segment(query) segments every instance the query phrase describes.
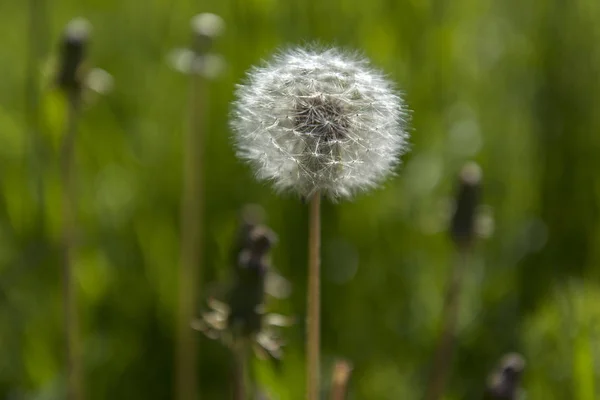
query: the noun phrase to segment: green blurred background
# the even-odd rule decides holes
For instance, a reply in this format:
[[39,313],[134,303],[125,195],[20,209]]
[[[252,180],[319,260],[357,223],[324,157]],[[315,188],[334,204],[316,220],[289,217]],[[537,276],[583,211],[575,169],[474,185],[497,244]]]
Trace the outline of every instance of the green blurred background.
[[[351,399],[422,399],[440,329],[443,297],[454,257],[445,214],[460,167],[466,160],[477,160],[484,172],[484,201],[494,219],[494,235],[478,243],[465,277],[455,354],[446,399],[479,399],[488,373],[502,354],[515,349],[528,359],[523,385],[529,399],[600,399],[600,267],[599,227],[600,168],[600,3],[596,0],[501,1],[481,0],[305,0],[214,0],[210,1],[122,0],[0,0],[0,397],[4,399],[63,399],[65,377],[60,253],[60,189],[58,151],[64,123],[64,105],[42,74],[68,19],[84,15],[94,25],[89,61],[113,74],[115,90],[86,106],[77,139],[78,246],[75,259],[84,357],[86,394],[89,399],[169,399],[173,394],[181,174],[181,136],[187,125],[189,78],[171,69],[165,59],[172,48],[190,45],[190,19],[199,12],[213,12],[225,19],[227,30],[213,48],[225,58],[228,69],[208,86],[204,282],[227,279],[229,254],[240,208],[251,201],[268,209],[268,224],[279,236],[272,263],[294,284],[291,298],[273,304],[272,310],[301,317],[299,325],[286,331],[286,357],[279,374],[266,362],[255,362],[260,382],[278,399],[302,399],[304,387],[303,324],[305,305],[307,210],[296,198],[276,196],[268,186],[254,182],[250,169],[235,159],[227,123],[228,105],[245,70],[283,45],[320,41],[362,51],[399,84],[412,111],[411,149],[397,175],[380,189],[336,205],[323,205],[323,370],[325,382],[334,358],[343,357],[353,361]],[[200,335],[198,383],[204,399],[228,399],[231,359],[225,347]]]

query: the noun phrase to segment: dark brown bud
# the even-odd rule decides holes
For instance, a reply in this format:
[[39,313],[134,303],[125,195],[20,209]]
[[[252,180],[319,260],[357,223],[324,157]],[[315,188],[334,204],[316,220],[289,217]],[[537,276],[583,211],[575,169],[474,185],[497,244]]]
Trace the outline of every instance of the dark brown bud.
[[274,232],[266,227],[262,226],[256,226],[250,233],[250,241],[248,249],[250,250],[254,257],[261,258],[265,256],[270,250],[277,241],[277,237]]
[[480,197],[482,172],[480,166],[472,162],[465,165],[462,169],[459,176],[459,183],[455,200],[455,207],[451,223],[451,236],[455,243],[460,247],[466,247],[470,246],[476,234],[475,225],[477,208],[478,208]]
[[516,400],[520,386],[520,382],[523,371],[525,367],[525,360],[520,354],[514,353],[509,353],[502,358],[497,366],[488,379],[487,392],[488,398],[498,400]]
[[222,34],[225,28],[224,20],[217,15],[210,13],[204,13],[196,15],[192,20],[191,23],[193,35],[193,50],[200,55],[204,55],[208,53],[215,39]]
[[249,204],[244,206],[241,213],[240,223],[232,251],[232,261],[235,266],[238,262],[241,251],[251,248],[252,242],[251,234],[255,227],[262,223],[264,220],[264,210],[261,206],[253,204]]
[[88,21],[82,18],[77,18],[70,21],[65,28],[61,44],[60,55],[60,67],[58,71],[57,83],[63,90],[70,91],[76,91],[81,89],[83,79],[82,72],[82,66],[85,59],[91,26]]
[[235,271],[235,279],[234,284],[229,294],[228,302],[231,312],[229,316],[228,324],[235,333],[247,336],[257,333],[261,329],[264,310],[266,277],[268,270],[268,253],[276,241],[276,235],[267,227],[260,225],[256,225],[258,215],[255,208],[252,212],[246,213],[240,234],[245,234],[239,244],[239,251]]

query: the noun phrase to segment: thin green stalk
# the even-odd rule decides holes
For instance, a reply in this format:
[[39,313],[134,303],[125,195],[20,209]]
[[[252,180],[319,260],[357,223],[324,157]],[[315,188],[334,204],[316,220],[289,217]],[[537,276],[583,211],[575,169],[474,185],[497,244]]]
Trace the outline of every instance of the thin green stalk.
[[196,385],[197,373],[197,341],[190,324],[195,316],[195,306],[198,295],[198,288],[201,268],[203,212],[204,200],[202,191],[203,183],[203,131],[205,90],[203,77],[193,73],[190,97],[190,120],[189,127],[184,134],[183,141],[183,186],[181,210],[181,265],[179,277],[179,297],[177,351],[177,374],[176,399],[181,400],[195,400],[198,394]]
[[307,325],[307,341],[306,345],[307,353],[307,399],[312,400],[318,400],[320,391],[320,284],[320,260],[321,224],[320,218],[321,208],[321,197],[319,191],[312,196],[310,201],[309,222],[309,246],[308,285],[307,308],[308,312]]
[[433,370],[425,398],[427,400],[437,400],[441,398],[444,392],[448,376],[451,368],[456,326],[458,319],[459,311],[460,295],[462,287],[463,274],[468,263],[468,251],[466,246],[458,249],[458,256],[452,271],[451,278],[447,290],[442,314],[444,318],[442,328],[442,332],[439,340],[434,359]]
[[75,216],[76,200],[74,172],[75,153],[74,149],[80,106],[80,95],[76,90],[68,92],[68,99],[66,129],[62,144],[61,153],[62,209],[63,224],[62,241],[63,263],[63,292],[65,333],[66,337],[67,371],[67,400],[83,400],[83,389],[79,342],[79,326],[77,308],[77,293],[73,278],[74,273],[73,258],[76,244],[75,233]]

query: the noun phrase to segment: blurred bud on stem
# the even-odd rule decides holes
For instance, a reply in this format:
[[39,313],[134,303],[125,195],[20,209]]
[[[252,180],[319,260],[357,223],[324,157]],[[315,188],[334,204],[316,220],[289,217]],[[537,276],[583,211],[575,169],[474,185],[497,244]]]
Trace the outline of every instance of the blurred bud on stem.
[[462,169],[459,176],[459,183],[455,203],[455,207],[451,222],[451,235],[453,240],[458,247],[465,248],[471,245],[476,235],[476,215],[480,199],[482,172],[478,164],[471,162],[465,165]]
[[185,74],[198,75],[208,79],[213,79],[219,76],[225,67],[225,61],[220,55],[212,53],[211,49],[215,39],[223,33],[225,25],[221,17],[210,13],[203,13],[195,16],[191,22],[191,27],[193,36],[190,48],[176,48],[169,52],[168,57],[169,64],[176,70]]
[[241,222],[238,230],[233,248],[233,264],[236,265],[240,252],[244,249],[250,247],[251,243],[250,235],[253,229],[264,221],[264,210],[261,206],[253,204],[248,204],[242,209],[241,216]]
[[235,349],[238,344],[249,340],[256,351],[261,357],[269,356],[276,361],[282,357],[282,343],[276,331],[279,328],[291,325],[293,319],[277,314],[267,314],[265,305],[267,280],[270,270],[269,252],[277,241],[277,235],[270,229],[262,224],[264,217],[264,211],[260,206],[248,205],[243,209],[233,253],[234,281],[223,302],[209,298],[210,311],[203,314],[201,318],[193,322],[192,327],[203,332],[210,338],[220,338],[228,347]]
[[502,358],[496,368],[489,377],[487,388],[487,394],[488,398],[498,400],[516,400],[519,392],[519,387],[522,374],[525,367],[525,360],[519,353],[509,353]]
[[83,78],[82,71],[82,67],[85,57],[91,29],[91,25],[86,19],[80,18],[75,18],[68,23],[63,34],[63,38],[61,44],[61,54],[60,67],[58,71],[57,82],[60,88],[66,91],[77,91],[81,89]]
[[194,50],[199,54],[206,54],[210,49],[215,39],[221,35],[224,32],[225,26],[224,22],[221,17],[211,13],[202,13],[195,16],[191,21],[192,29],[194,36]]
[[265,293],[265,281],[269,266],[267,258],[268,253],[275,242],[275,234],[266,227],[256,226],[249,233],[249,246],[241,251],[238,258],[235,284],[230,293],[228,302],[231,312],[229,316],[229,326],[236,329],[244,336],[254,335],[261,330],[264,311]]

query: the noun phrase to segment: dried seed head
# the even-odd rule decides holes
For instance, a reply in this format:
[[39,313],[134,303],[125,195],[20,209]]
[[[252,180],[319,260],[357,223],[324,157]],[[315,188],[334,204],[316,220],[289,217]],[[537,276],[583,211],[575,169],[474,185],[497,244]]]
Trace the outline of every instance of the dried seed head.
[[479,201],[481,181],[482,174],[481,169],[476,163],[470,162],[463,167],[460,173],[457,193],[455,203],[455,208],[451,224],[451,234],[453,239],[457,245],[463,247],[471,244],[476,234],[475,225],[477,208],[479,205]]
[[234,132],[238,156],[254,166],[258,179],[272,181],[277,190],[294,192],[305,197],[319,191],[333,199],[350,196],[356,192],[374,187],[390,174],[407,148],[406,122],[408,117],[405,105],[390,83],[382,74],[371,67],[366,59],[334,49],[319,50],[307,49],[295,49],[280,53],[263,66],[252,69],[248,74],[246,82],[237,88],[237,99],[233,105],[231,126]]

